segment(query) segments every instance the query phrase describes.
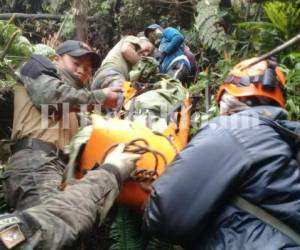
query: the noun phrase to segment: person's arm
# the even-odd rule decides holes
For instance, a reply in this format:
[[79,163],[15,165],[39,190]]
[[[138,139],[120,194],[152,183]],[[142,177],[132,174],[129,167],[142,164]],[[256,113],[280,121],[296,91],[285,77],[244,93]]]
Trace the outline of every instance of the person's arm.
[[30,250],[36,247],[40,249],[63,249],[70,245],[74,245],[79,238],[87,233],[93,233],[92,229],[96,222],[101,223],[107,214],[114,202],[124,181],[128,178],[135,167],[135,161],[139,159],[140,155],[123,152],[125,144],[120,144],[117,148],[110,152],[104,161],[104,164],[89,172],[81,179],[72,185],[67,185],[64,191],[56,194],[42,204],[30,208],[18,213],[22,221],[31,232],[28,236],[27,241],[24,242],[24,248],[30,246]]
[[247,155],[238,144],[235,138],[225,130],[220,128],[207,128],[200,131],[189,144],[177,157],[164,174],[154,183],[150,198],[146,206],[144,216],[144,226],[145,230],[163,239],[177,243],[183,243],[196,235],[200,235],[201,233],[213,218],[213,214],[227,202],[237,190],[242,175],[249,163]]
[[160,51],[165,54],[170,54],[177,50],[182,45],[184,41],[184,37],[177,29],[169,27],[164,30],[161,40]]
[[[90,91],[86,89],[77,89],[66,83],[61,80],[56,71],[54,65],[49,64],[50,61],[41,62],[33,57],[20,69],[20,77],[26,89],[34,104],[38,107],[43,104],[59,104],[68,103],[70,106],[70,110],[78,110],[80,104],[102,104],[106,99],[109,93],[109,91],[98,90]],[[44,64],[49,63],[46,65]]]
[[[83,178],[73,185],[67,186],[65,190],[49,199],[42,204],[22,211],[19,215],[23,223],[29,227],[32,232],[24,244],[25,248],[29,244],[32,248],[37,247],[43,249],[62,249],[75,243],[80,236],[90,231],[104,209],[108,211],[114,202],[119,192],[118,182],[115,175],[105,170],[100,169],[88,172]],[[36,230],[39,229],[40,233]]]
[[133,36],[129,36],[125,38],[123,43],[121,47],[121,51],[122,55],[127,62],[131,65],[135,65],[139,60],[140,58],[139,51],[141,48],[141,46],[139,44],[139,38]]

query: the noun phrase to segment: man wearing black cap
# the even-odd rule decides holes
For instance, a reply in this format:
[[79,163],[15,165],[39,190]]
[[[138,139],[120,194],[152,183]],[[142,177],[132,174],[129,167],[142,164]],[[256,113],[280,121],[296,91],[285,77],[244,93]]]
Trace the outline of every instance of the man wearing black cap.
[[92,75],[92,70],[100,66],[100,57],[87,45],[79,41],[69,40],[60,44],[56,50],[57,54],[52,62],[43,56],[33,55],[21,68],[19,72],[20,81],[16,84],[14,94],[14,116],[12,132],[12,140],[16,142],[12,147],[12,156],[9,161],[8,166],[4,174],[4,187],[6,192],[8,205],[11,210],[20,210],[37,205],[42,204],[56,193],[61,183],[66,164],[67,158],[63,153],[64,146],[69,143],[79,126],[76,113],[82,111],[82,104],[92,109],[96,104],[113,107],[116,103],[120,88],[108,88],[100,90],[90,91],[86,87]]

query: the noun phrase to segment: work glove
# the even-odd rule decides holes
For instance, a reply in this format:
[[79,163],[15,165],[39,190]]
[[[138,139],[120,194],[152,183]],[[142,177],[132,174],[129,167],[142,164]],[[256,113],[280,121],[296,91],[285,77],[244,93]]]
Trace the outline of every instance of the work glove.
[[123,95],[123,91],[122,87],[107,87],[102,90],[106,97],[103,103],[104,106],[110,108],[115,108],[117,105],[118,101]]
[[104,161],[104,164],[109,164],[115,166],[119,173],[122,181],[123,181],[129,178],[131,173],[135,168],[135,164],[137,160],[142,156],[138,154],[136,154],[123,152],[125,147],[125,144],[119,144],[113,151],[108,154]]

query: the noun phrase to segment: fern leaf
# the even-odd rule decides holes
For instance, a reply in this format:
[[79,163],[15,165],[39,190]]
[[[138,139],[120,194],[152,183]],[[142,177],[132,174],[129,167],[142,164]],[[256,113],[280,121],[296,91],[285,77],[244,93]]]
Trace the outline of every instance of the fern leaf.
[[198,2],[197,7],[197,14],[195,18],[195,24],[194,26],[197,31],[199,37],[198,38],[201,43],[206,47],[214,50],[221,54],[225,53],[230,54],[234,51],[234,44],[232,39],[225,31],[223,26],[221,25],[223,16],[225,15],[225,12],[220,10],[219,6],[222,0],[203,0]]
[[264,10],[266,14],[273,24],[288,37],[292,36],[295,32],[298,32],[298,29],[300,25],[300,10],[298,6],[299,2],[297,1],[284,1],[277,0],[273,1],[265,2],[264,6]]
[[110,236],[113,242],[112,247],[111,245],[110,250],[120,250],[118,249],[127,250],[125,249],[132,250],[137,250],[144,249],[145,243],[140,230],[141,224],[141,217],[139,214],[135,213],[126,206],[124,205],[119,205],[117,214],[116,218],[111,227]]

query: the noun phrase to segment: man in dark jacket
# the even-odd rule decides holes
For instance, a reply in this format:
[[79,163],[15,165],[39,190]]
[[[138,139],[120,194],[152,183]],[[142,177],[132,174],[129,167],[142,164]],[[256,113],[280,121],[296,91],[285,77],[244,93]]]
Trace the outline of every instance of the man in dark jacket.
[[253,249],[300,249],[300,172],[299,163],[296,159],[294,132],[300,134],[300,124],[286,121],[287,113],[284,109],[285,101],[283,90],[284,86],[284,77],[274,62],[264,61],[247,68],[254,59],[250,59],[239,64],[231,71],[229,76],[221,86],[217,98],[221,111],[221,115],[204,125],[190,143],[177,157],[167,170],[154,184],[151,196],[145,210],[144,226],[146,230],[167,240],[184,245],[188,249],[224,249],[228,250]]

